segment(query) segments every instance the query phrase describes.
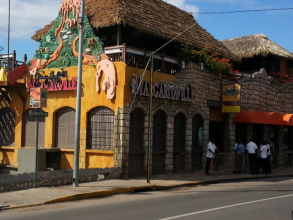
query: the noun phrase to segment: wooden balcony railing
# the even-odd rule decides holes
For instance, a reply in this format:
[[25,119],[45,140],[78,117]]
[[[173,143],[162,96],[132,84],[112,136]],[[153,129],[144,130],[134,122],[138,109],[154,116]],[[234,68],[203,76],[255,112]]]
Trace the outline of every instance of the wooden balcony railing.
[[[0,54],[0,68],[3,67],[7,68],[6,69],[6,72],[8,72],[12,70],[17,67],[18,67],[25,62],[26,62],[27,58],[27,56],[25,53],[24,60],[25,61],[20,61],[16,60],[16,52],[14,49],[13,53],[8,54],[10,55],[4,54]],[[9,63],[8,61],[9,59]]]
[[[107,47],[105,48],[105,52],[109,57],[112,62],[115,62],[120,61],[124,62],[129,66],[142,69],[145,69],[147,63],[150,55],[150,51],[148,51],[137,48],[126,46],[125,44],[123,45],[115,46],[111,47]],[[176,58],[157,53],[154,56],[154,71],[173,75],[174,74],[180,70],[179,60]]]

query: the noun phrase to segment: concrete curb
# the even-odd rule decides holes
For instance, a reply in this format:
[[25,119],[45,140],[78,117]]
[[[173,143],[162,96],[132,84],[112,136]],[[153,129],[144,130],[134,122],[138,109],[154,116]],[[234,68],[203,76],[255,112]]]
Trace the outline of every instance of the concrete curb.
[[68,196],[58,198],[50,200],[44,201],[43,204],[50,204],[59,202],[70,201],[85,199],[91,198],[102,197],[118,194],[129,193],[137,191],[148,190],[153,190],[155,186],[156,185],[148,185],[150,186],[132,187],[118,189],[114,189],[99,191],[90,192],[86,193],[82,193]]
[[35,206],[62,202],[79,200],[93,198],[104,197],[119,194],[140,192],[165,190],[180,187],[184,187],[200,185],[205,185],[218,183],[231,182],[247,180],[260,179],[272,178],[285,177],[293,177],[293,173],[291,174],[269,175],[263,175],[243,177],[232,178],[218,179],[202,181],[198,181],[178,184],[166,185],[148,185],[137,187],[130,187],[115,189],[106,190],[75,194],[74,195],[66,196],[45,201],[41,203],[32,204],[16,206],[4,208],[1,210],[12,209],[30,207]]

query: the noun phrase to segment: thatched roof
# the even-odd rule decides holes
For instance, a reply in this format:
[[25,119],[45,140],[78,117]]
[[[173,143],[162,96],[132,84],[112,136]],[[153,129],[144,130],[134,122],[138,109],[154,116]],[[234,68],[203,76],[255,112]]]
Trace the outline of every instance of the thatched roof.
[[293,59],[293,54],[288,51],[277,44],[269,40],[266,35],[260,34],[254,34],[256,35],[251,35],[230,39],[220,41],[233,53],[242,59],[243,58],[251,58],[254,56],[264,56],[273,55],[289,59]]
[[[186,43],[198,49],[202,49],[204,44],[211,45],[213,51],[219,52],[221,54],[226,57],[228,52],[230,58],[235,61],[240,61],[240,59],[229,51],[221,42],[217,40],[203,28],[198,25],[191,14],[161,0],[98,0],[100,1],[92,0],[85,0],[85,4],[86,8],[85,13],[87,14],[90,24],[94,28],[103,28],[119,24],[126,24],[144,33],[168,40],[169,40],[175,37],[180,33],[192,25],[194,25],[175,40],[180,43]],[[52,27],[53,23],[51,23],[35,33],[35,35],[31,38],[39,42],[44,37],[48,30]]]

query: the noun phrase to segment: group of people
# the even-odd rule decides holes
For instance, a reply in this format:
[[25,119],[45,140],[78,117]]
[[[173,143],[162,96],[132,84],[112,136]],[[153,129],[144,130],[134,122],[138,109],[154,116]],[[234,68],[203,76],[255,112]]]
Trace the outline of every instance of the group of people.
[[253,176],[254,174],[258,175],[261,167],[263,174],[268,174],[272,173],[273,155],[274,150],[275,152],[274,145],[272,140],[271,138],[270,144],[266,141],[263,140],[259,146],[257,146],[253,141],[251,137],[246,147],[248,154],[250,170],[250,172]]
[[[248,153],[250,172],[253,175],[258,175],[261,168],[263,174],[268,174],[272,173],[273,153],[275,149],[274,148],[273,140],[271,138],[270,144],[265,141],[261,141],[261,144],[258,146],[254,143],[252,138],[250,138],[248,143],[245,147],[240,138],[235,145],[235,168],[233,173],[241,173],[243,163],[244,153]],[[209,167],[213,158],[215,157],[215,152],[221,153],[215,145],[215,139],[211,138],[207,145],[206,161],[205,174],[210,175],[209,171]]]

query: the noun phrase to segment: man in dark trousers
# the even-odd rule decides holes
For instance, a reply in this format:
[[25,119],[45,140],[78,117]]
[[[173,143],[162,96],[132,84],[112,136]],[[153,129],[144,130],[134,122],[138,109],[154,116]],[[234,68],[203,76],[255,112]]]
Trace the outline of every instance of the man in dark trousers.
[[254,143],[252,137],[251,139],[250,137],[249,142],[246,147],[246,149],[248,153],[249,163],[250,168],[250,172],[252,175],[256,174],[256,155],[257,145]]
[[210,175],[209,171],[209,167],[212,159],[214,158],[215,152],[215,151],[220,152],[217,148],[214,143],[215,143],[215,139],[213,138],[211,138],[208,143],[207,146],[207,148],[206,159],[207,157],[205,172],[206,175]]

